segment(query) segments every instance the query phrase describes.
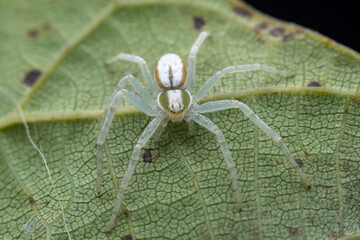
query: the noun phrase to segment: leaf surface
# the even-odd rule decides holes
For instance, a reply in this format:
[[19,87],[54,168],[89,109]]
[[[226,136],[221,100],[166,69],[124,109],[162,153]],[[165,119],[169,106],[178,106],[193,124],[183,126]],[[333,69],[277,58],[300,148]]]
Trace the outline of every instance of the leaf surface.
[[[0,87],[16,98],[23,109],[30,126],[31,135],[46,157],[56,188],[65,207],[65,216],[73,239],[194,239],[301,239],[356,238],[360,236],[360,140],[360,110],[359,91],[360,67],[358,54],[308,30],[269,18],[238,1],[199,0],[195,1],[153,0],[118,1],[67,0],[61,1],[38,0],[34,1],[1,1],[0,6],[0,19],[4,24],[0,28],[0,67],[2,74]],[[174,124],[170,123],[158,141],[152,141],[144,147],[152,156],[153,163],[140,161],[126,193],[122,210],[110,235],[105,232],[113,207],[116,195],[109,164],[105,160],[103,188],[100,197],[95,194],[96,170],[95,143],[103,110],[119,79],[128,74],[132,74],[142,81],[140,70],[134,63],[119,62],[107,67],[105,61],[120,52],[138,55],[146,60],[152,72],[159,57],[168,52],[178,53],[186,62],[193,43],[201,30],[212,31],[197,55],[196,90],[213,74],[227,66],[260,63],[294,73],[294,77],[286,78],[259,72],[225,75],[204,101],[235,98],[246,103],[272,128],[279,133],[313,185],[311,190],[306,189],[280,149],[236,109],[206,115],[218,125],[225,135],[239,174],[239,182],[243,200],[243,212],[237,212],[229,173],[214,135],[196,124],[194,134],[189,136],[187,123]],[[0,235],[5,239],[67,239],[60,208],[42,160],[27,138],[16,107],[4,96],[0,96]],[[151,119],[125,101],[118,111],[107,138],[117,182],[121,180],[139,136]]]

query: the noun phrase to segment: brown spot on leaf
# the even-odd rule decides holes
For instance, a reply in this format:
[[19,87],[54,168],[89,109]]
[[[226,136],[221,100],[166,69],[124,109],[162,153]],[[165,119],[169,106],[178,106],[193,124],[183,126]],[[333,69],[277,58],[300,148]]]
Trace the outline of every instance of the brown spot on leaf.
[[294,33],[289,33],[291,34],[287,34],[283,36],[283,41],[286,42],[290,41],[294,39],[295,35]]
[[34,29],[33,30],[29,30],[27,33],[28,37],[34,39],[38,37],[39,31]]
[[150,148],[149,149],[145,149],[145,151],[143,155],[143,161],[146,163],[151,163],[155,160],[153,156],[153,153],[152,153],[154,149]]
[[132,236],[131,235],[127,235],[123,237],[122,236],[121,240],[132,240]]
[[317,184],[313,186],[316,187],[324,189],[330,189],[331,187],[332,186],[328,186],[323,184]]
[[33,197],[31,196],[29,196],[28,199],[31,206],[33,206],[35,203],[35,201]]
[[284,33],[284,29],[279,27],[275,27],[277,28],[272,29],[270,32],[271,35],[275,37],[279,37],[283,35]]
[[49,200],[46,200],[45,203],[46,206],[48,206],[50,202]]
[[299,232],[299,228],[290,228],[289,231],[290,235],[294,237],[295,236],[297,236]]
[[196,30],[200,30],[205,24],[205,20],[203,18],[199,17],[194,17],[193,19],[194,27]]
[[307,87],[322,87],[322,84],[321,86],[320,82],[313,81],[309,83],[308,82]]
[[350,111],[346,108],[344,111],[345,114],[348,114],[349,112]]
[[299,159],[295,159],[296,164],[301,168],[304,164],[304,162],[303,161]]
[[339,239],[340,237],[339,233],[334,232],[333,234],[332,232],[331,238],[334,239]]
[[33,69],[26,73],[26,74],[23,80],[23,83],[28,86],[30,87],[33,86],[41,75],[42,74],[40,70],[34,69]]
[[268,25],[264,22],[262,23],[261,23],[254,27],[253,30],[257,33],[258,33],[266,29],[267,29]]
[[305,106],[302,106],[301,108],[303,112],[310,112],[310,109]]
[[252,233],[252,238],[250,239],[255,240],[260,240],[260,235],[258,231],[256,231]]
[[43,24],[42,30],[45,32],[47,32],[51,30],[51,25],[49,24],[45,24],[44,26]]
[[[143,155],[143,161],[146,163],[151,163],[157,160],[160,156],[160,151],[157,151],[156,155],[155,153],[154,155],[155,150],[151,148],[147,149],[145,149],[145,151]],[[167,151],[165,150],[166,151],[161,151],[161,153],[163,153]]]
[[256,41],[260,43],[264,43],[265,41],[263,38],[259,37],[255,39],[257,40]]
[[248,18],[252,17],[253,14],[248,10],[244,8],[240,7],[235,7],[233,10],[235,13],[244,17],[248,17]]
[[130,218],[130,214],[128,210],[126,209],[124,209],[124,213],[127,218]]

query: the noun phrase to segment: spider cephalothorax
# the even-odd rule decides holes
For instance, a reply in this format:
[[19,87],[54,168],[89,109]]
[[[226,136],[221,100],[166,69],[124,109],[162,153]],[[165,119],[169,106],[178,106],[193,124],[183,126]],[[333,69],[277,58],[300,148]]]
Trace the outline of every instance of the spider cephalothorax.
[[[170,53],[163,55],[158,62],[155,69],[155,82],[152,78],[146,63],[141,57],[128,54],[121,53],[110,59],[107,63],[123,60],[138,63],[149,91],[134,77],[129,75],[120,80],[106,107],[100,131],[97,140],[97,193],[101,192],[102,158],[103,147],[117,107],[123,97],[136,106],[145,114],[154,118],[144,130],[134,148],[129,164],[119,188],[114,209],[107,228],[109,232],[114,224],[122,202],[125,191],[133,174],[140,155],[141,149],[157,131],[157,138],[161,130],[166,126],[168,121],[179,122],[184,119],[190,123],[195,122],[215,134],[229,171],[236,198],[237,209],[242,210],[242,203],[238,184],[236,167],[222,131],[209,119],[201,114],[235,108],[240,109],[252,122],[269,136],[273,141],[277,143],[306,185],[310,186],[307,178],[296,163],[291,153],[280,136],[265,123],[245,104],[236,100],[225,100],[208,102],[200,105],[198,103],[212,88],[221,78],[225,74],[261,70],[271,73],[289,76],[290,74],[262,64],[253,64],[227,67],[217,72],[204,83],[193,96],[192,93],[195,77],[196,55],[197,51],[209,34],[208,32],[202,32],[197,39],[191,49],[189,59],[188,68],[178,55]],[[137,95],[123,87],[129,82],[138,94]]]

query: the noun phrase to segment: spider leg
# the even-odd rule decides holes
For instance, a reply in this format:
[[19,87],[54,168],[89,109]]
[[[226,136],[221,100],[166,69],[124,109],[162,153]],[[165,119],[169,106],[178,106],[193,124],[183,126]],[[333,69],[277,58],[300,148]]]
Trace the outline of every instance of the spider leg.
[[144,79],[150,90],[151,94],[155,99],[159,91],[157,86],[155,82],[152,78],[148,67],[145,60],[142,58],[138,56],[128,54],[124,53],[119,53],[119,54],[106,61],[106,64],[110,64],[119,60],[127,61],[137,63],[139,66],[142,72]]
[[281,137],[264,122],[245,104],[239,101],[235,100],[221,100],[219,101],[214,101],[205,103],[199,106],[194,110],[200,113],[205,113],[219,111],[227,109],[238,108],[243,112],[245,116],[249,118],[253,123],[267,135],[276,143],[277,143],[288,159],[293,168],[294,168],[308,188],[312,188],[306,176],[301,169],[297,164],[294,158],[284,142]]
[[190,119],[188,120],[189,128],[189,135],[192,135],[190,136],[194,135],[194,121]]
[[158,130],[160,131],[157,131],[154,137],[154,141],[156,142],[158,141],[160,137],[163,132],[163,131],[167,125],[167,124],[169,120],[169,119],[165,120],[161,123],[161,125],[162,127]]
[[96,144],[97,152],[97,181],[96,188],[98,193],[102,192],[101,191],[101,183],[102,171],[103,165],[102,167],[103,157],[102,158],[103,151],[103,146],[106,139],[107,134],[109,130],[115,114],[116,113],[116,109],[120,103],[123,97],[141,110],[141,111],[150,116],[154,116],[156,113],[152,106],[144,102],[140,97],[136,95],[132,92],[125,89],[121,89],[115,93],[113,93],[108,104],[107,105],[101,123],[100,132],[99,132]]
[[[125,87],[128,82],[129,82],[134,89],[141,97],[147,103],[152,104],[154,103],[154,99],[151,96],[148,90],[143,86],[139,80],[132,75],[128,75],[124,77],[118,82],[118,83],[110,98],[111,99],[114,97],[117,92]],[[112,102],[110,101],[109,101],[107,106]]]
[[204,40],[211,34],[208,32],[201,32],[192,47],[190,52],[189,59],[189,63],[187,76],[186,83],[186,89],[190,92],[191,92],[194,84],[195,79],[196,63],[196,55],[200,47],[203,44]]
[[251,64],[249,65],[229,66],[216,73],[211,77],[204,83],[193,97],[193,102],[197,102],[203,98],[210,90],[225,74],[241,72],[257,71],[260,70],[289,77],[290,76],[292,76],[292,74],[286,71],[277,70],[277,69],[265,65],[259,64]]
[[232,182],[233,188],[235,191],[236,196],[237,200],[237,206],[239,211],[242,210],[242,204],[240,192],[237,177],[237,171],[235,167],[235,164],[232,158],[231,154],[229,150],[224,136],[219,128],[210,120],[204,116],[200,114],[191,111],[190,113],[189,111],[189,117],[200,125],[207,129],[216,135],[219,144],[227,165],[228,169],[229,169]]
[[162,126],[164,121],[168,121],[168,119],[164,119],[162,113],[155,118],[151,121],[141,135],[132,153],[130,161],[127,169],[126,170],[120,186],[117,193],[117,197],[115,205],[109,222],[107,227],[107,231],[110,232],[115,222],[118,213],[120,209],[124,194],[127,187],[133,174],[141,152],[141,149],[148,141],[154,134],[159,127]]

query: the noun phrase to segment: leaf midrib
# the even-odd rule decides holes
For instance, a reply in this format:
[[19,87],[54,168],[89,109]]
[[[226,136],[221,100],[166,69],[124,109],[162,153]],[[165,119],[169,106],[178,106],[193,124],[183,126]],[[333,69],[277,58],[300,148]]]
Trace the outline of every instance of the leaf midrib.
[[[309,94],[328,95],[336,97],[341,97],[355,99],[360,99],[360,92],[353,92],[324,88],[300,87],[266,87],[262,88],[258,88],[227,93],[215,94],[210,97],[204,98],[200,103],[211,101],[227,99],[240,99],[249,97],[273,94],[291,94],[298,95]],[[25,113],[25,117],[29,123],[56,122],[64,121],[87,120],[98,119],[102,117],[104,109],[99,109],[97,110],[80,110],[64,112],[41,112]],[[0,118],[0,130],[2,130],[22,123],[21,116],[17,113],[12,113],[4,117]],[[137,115],[142,113],[139,109],[134,106],[129,106],[125,107],[119,107],[115,116],[122,116]]]

